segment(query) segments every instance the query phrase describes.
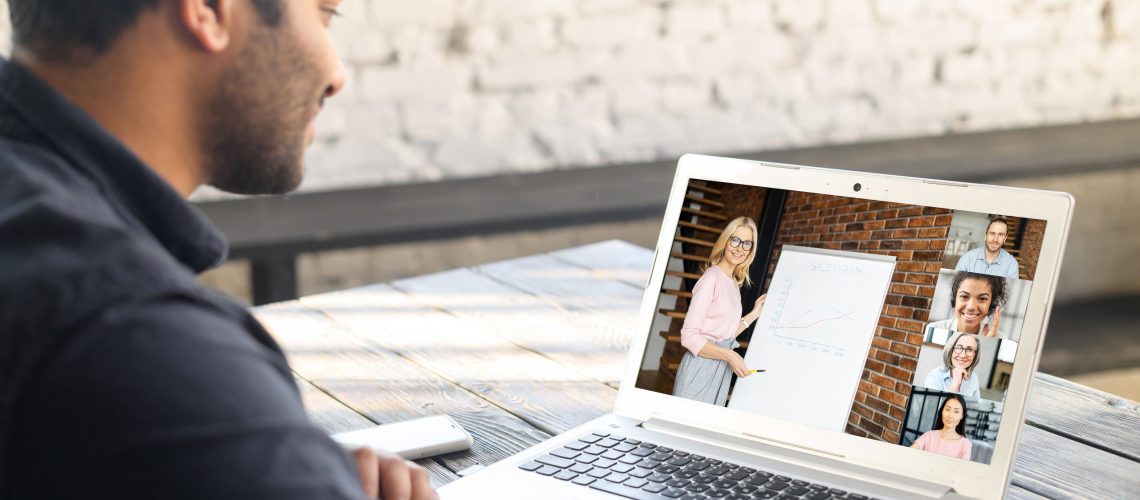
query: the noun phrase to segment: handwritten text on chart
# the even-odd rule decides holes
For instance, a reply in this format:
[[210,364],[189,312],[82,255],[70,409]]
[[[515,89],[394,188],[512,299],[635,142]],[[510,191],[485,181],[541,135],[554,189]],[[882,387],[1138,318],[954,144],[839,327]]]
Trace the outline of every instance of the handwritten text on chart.
[[827,263],[813,263],[810,268],[812,272],[817,272],[837,274],[859,275],[863,275],[863,268],[859,266],[843,264]]

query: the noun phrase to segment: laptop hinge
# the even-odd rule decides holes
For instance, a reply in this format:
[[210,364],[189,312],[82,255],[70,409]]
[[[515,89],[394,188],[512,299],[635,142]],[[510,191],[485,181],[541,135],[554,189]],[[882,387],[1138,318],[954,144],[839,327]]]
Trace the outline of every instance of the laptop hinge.
[[853,464],[847,461],[843,455],[774,439],[764,438],[744,432],[712,427],[708,425],[670,419],[657,415],[643,422],[641,426],[649,430],[769,459],[797,467],[801,467],[820,472],[926,497],[939,498],[945,496],[953,491],[950,486],[900,475],[869,467]]

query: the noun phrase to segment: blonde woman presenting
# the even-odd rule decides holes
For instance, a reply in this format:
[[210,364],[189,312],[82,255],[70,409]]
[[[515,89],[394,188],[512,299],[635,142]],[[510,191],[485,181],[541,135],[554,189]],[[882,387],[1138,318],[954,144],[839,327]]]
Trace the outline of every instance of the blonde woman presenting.
[[742,357],[732,350],[740,345],[735,339],[759,317],[766,295],[759,296],[750,314],[742,316],[740,286],[751,283],[747,272],[755,256],[757,229],[755,222],[746,217],[740,217],[729,222],[715,243],[704,271],[694,288],[681,333],[681,344],[686,350],[679,366],[672,395],[719,405],[725,405],[732,373],[743,378],[750,374]]

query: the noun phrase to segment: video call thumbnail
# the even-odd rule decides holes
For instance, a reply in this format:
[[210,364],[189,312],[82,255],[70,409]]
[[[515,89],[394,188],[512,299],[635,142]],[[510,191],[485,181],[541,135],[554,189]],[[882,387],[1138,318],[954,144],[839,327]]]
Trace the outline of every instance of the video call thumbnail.
[[988,465],[993,452],[1045,228],[1040,220],[692,179],[680,217],[637,387]]

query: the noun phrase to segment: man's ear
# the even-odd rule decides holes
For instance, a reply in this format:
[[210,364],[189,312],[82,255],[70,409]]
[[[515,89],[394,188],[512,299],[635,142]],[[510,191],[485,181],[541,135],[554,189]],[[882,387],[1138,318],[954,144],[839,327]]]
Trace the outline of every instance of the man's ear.
[[178,5],[178,17],[190,36],[204,51],[212,53],[219,53],[225,50],[229,45],[234,27],[234,0],[175,0]]

